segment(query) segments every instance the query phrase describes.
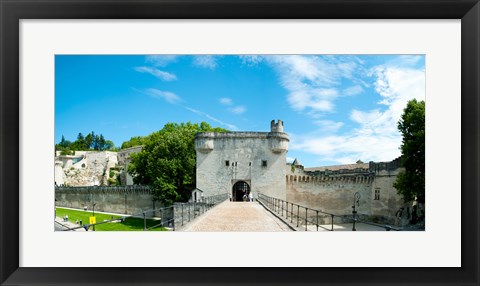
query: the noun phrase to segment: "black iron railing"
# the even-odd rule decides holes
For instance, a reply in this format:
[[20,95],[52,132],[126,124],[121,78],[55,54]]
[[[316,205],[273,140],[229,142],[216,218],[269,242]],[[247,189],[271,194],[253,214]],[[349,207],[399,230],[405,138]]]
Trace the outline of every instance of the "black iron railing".
[[285,219],[286,222],[295,227],[304,229],[305,231],[317,229],[315,230],[323,229],[329,231],[334,231],[336,225],[339,225],[347,223],[361,223],[381,228],[387,231],[393,230],[398,231],[401,229],[386,225],[369,222],[360,218],[362,216],[357,214],[356,213],[355,218],[349,215],[338,215],[303,206],[259,193],[257,200],[273,212]]
[[174,203],[174,215],[177,225],[182,226],[187,223],[199,216],[203,214],[215,206],[224,201],[228,199],[228,193],[221,194],[207,197],[205,197],[198,201],[189,202],[185,203]]

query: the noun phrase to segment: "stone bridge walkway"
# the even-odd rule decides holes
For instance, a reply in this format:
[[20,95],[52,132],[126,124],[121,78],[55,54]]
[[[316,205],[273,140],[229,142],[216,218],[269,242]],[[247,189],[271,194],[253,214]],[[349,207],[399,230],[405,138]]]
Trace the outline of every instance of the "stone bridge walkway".
[[224,231],[247,232],[268,232],[291,231],[291,229],[257,202],[235,202],[225,201],[189,223],[181,228],[177,228],[177,231],[186,231],[217,232]]

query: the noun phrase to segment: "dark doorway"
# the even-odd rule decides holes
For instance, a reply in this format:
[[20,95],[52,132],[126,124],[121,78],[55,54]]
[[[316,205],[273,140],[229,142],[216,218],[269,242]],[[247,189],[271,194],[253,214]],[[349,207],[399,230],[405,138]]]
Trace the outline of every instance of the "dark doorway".
[[248,183],[241,181],[235,183],[232,189],[232,195],[233,201],[244,201],[244,197],[245,195],[247,199],[250,192],[250,188],[248,184]]

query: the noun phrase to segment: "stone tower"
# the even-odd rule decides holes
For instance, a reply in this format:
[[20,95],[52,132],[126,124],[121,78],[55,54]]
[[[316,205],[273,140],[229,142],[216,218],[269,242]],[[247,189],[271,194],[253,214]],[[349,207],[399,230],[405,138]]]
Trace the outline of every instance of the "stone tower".
[[252,192],[256,199],[258,192],[271,196],[284,199],[286,190],[285,173],[286,156],[288,149],[289,137],[284,131],[283,121],[278,120],[278,122],[272,121],[270,132],[207,132],[195,134],[195,145],[197,157],[197,165],[196,180],[197,188],[203,191],[205,197],[218,194],[227,193],[231,194],[234,201],[241,201],[243,196]]
[[284,132],[283,120],[282,122],[282,120],[278,120],[277,124],[274,119],[273,121],[272,119],[271,124],[271,132]]

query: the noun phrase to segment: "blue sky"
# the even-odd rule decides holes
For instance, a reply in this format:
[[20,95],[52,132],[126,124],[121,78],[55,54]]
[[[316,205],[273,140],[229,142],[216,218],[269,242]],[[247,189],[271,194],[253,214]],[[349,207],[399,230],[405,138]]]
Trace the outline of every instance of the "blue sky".
[[271,120],[283,119],[286,131],[290,136],[288,160],[296,158],[306,167],[322,166],[353,163],[358,160],[367,161],[388,161],[400,156],[401,136],[397,129],[397,123],[408,100],[412,99],[425,100],[425,56],[419,55],[187,55],[56,55],[55,60],[55,143],[59,142],[63,134],[67,140],[75,141],[79,132],[86,134],[93,131],[113,141],[117,147],[133,136],[144,136],[160,129],[168,122],[204,122],[234,131],[269,131]]

